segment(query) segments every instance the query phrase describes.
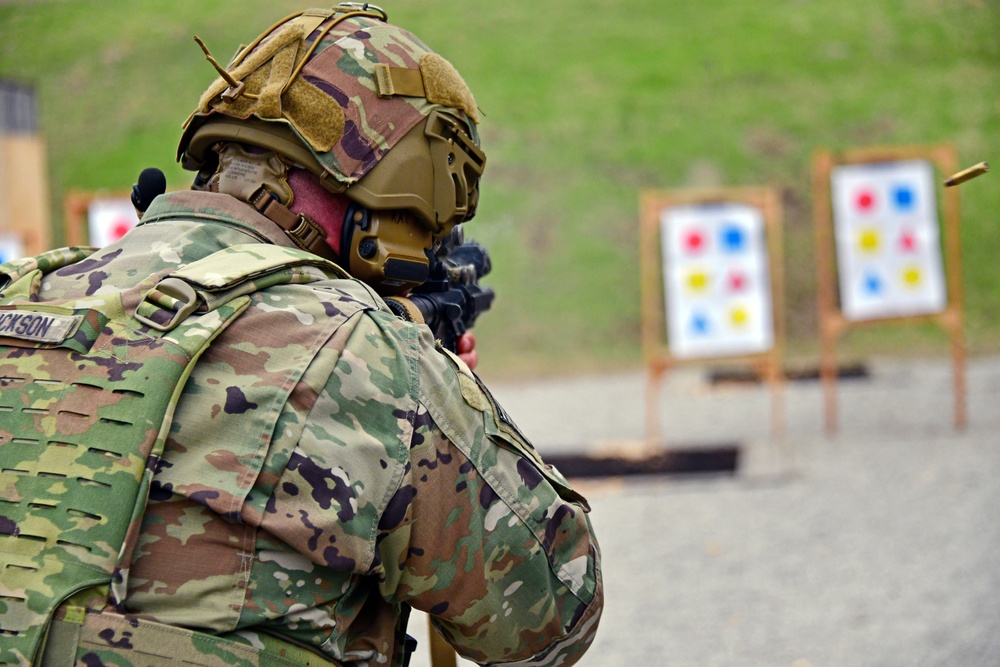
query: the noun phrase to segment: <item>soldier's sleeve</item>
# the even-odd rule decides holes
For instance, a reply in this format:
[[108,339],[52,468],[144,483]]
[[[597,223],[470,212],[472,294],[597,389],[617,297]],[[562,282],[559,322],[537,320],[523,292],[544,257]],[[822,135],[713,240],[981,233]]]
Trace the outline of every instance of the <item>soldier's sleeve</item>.
[[418,344],[419,394],[408,466],[380,521],[376,562],[382,596],[392,602],[404,602],[429,614],[432,622],[462,656],[481,664],[528,665],[573,665],[593,641],[603,603],[599,550],[587,514],[589,507],[554,468],[546,465],[492,396],[461,361],[436,349],[426,329]]

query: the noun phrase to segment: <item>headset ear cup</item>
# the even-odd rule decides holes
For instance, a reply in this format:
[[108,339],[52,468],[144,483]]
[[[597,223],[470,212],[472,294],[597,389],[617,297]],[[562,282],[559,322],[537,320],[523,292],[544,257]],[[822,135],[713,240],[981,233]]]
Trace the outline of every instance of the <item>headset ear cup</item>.
[[356,278],[366,283],[385,296],[400,294],[425,282],[429,276],[430,252],[434,242],[433,235],[417,218],[402,211],[374,211],[353,202],[346,213],[341,234],[341,249],[340,256],[343,268]]

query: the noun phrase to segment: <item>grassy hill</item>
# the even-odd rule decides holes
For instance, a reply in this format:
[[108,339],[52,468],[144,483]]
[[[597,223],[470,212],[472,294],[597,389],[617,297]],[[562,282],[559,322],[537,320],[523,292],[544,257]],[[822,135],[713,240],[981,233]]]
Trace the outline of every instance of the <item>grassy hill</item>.
[[[482,131],[489,160],[479,215],[466,231],[489,248],[495,264],[488,282],[499,294],[494,308],[479,325],[484,372],[495,375],[588,370],[641,364],[637,255],[637,200],[642,188],[771,184],[782,187],[786,209],[785,256],[787,316],[791,355],[812,355],[816,331],[810,162],[816,148],[955,143],[963,166],[986,159],[1000,166],[1000,4],[995,0],[805,0],[686,2],[671,0],[551,0],[547,2],[459,3],[436,0],[399,0],[384,4],[392,20],[413,30],[460,68],[485,115]],[[183,187],[189,177],[172,163],[180,126],[214,73],[191,37],[198,33],[222,62],[263,27],[304,6],[286,1],[68,0],[6,4],[0,8],[0,76],[37,85],[49,151],[55,213],[67,188],[126,190],[145,166],[164,168],[172,187]],[[969,339],[974,352],[1000,350],[1000,275],[993,269],[1000,246],[1000,176],[989,174],[961,187]],[[856,337],[858,350],[946,352],[941,336],[925,330],[882,329]]]

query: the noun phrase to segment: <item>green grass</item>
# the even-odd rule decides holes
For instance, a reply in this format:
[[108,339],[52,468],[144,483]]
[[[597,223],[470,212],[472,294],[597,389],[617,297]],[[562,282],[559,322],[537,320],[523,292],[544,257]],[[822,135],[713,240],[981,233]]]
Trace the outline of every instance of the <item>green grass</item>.
[[[995,0],[870,0],[683,3],[670,0],[552,0],[548,2],[459,3],[436,0],[385,2],[392,20],[413,30],[462,70],[485,115],[482,131],[488,158],[480,214],[466,231],[489,247],[495,267],[487,282],[499,293],[494,310],[482,318],[478,329],[486,374],[558,373],[641,365],[637,219],[638,194],[642,189],[713,185],[779,185],[786,205],[785,265],[789,349],[804,357],[816,351],[815,285],[810,166],[815,149],[955,143],[962,167],[984,159],[1000,165],[1000,4]],[[221,61],[271,22],[305,5],[251,0],[206,3],[189,1],[68,1],[0,6],[0,76],[37,84],[50,156],[55,213],[66,189],[127,189],[145,166],[161,166],[174,187],[182,187],[188,176],[172,164],[179,126],[214,73],[190,36],[200,35]],[[994,173],[961,186],[968,334],[973,351],[1000,350],[1000,278],[993,267],[1000,245],[1000,187]],[[901,349],[892,327],[848,338],[844,345],[873,353]],[[906,335],[907,349],[922,353],[948,353],[932,331]]]

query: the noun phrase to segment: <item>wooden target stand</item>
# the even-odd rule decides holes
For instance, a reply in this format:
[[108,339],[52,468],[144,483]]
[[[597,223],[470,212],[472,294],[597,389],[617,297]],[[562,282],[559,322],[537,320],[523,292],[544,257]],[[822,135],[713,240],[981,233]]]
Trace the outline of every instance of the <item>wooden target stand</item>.
[[[837,431],[837,374],[836,341],[852,328],[889,323],[911,324],[930,323],[938,325],[950,335],[953,362],[954,404],[954,423],[956,429],[963,429],[967,424],[965,367],[966,353],[963,331],[964,307],[961,275],[960,212],[957,189],[940,187],[942,176],[954,173],[957,167],[956,150],[951,144],[928,147],[900,147],[857,149],[835,154],[829,151],[818,151],[813,158],[813,195],[815,204],[816,260],[818,283],[818,309],[821,350],[820,374],[824,397],[824,423],[827,434],[831,435]],[[862,320],[851,320],[844,316],[840,306],[835,249],[831,178],[835,166],[898,162],[906,160],[925,160],[937,169],[936,188],[938,208],[942,242],[947,303],[942,311],[930,314],[898,317],[891,316]]]
[[96,196],[92,193],[73,190],[67,193],[64,199],[64,229],[66,245],[73,247],[82,247],[89,246],[89,240],[87,226],[87,215],[90,204]]
[[71,190],[64,196],[64,218],[65,240],[67,246],[82,247],[90,246],[89,223],[89,211],[92,204],[95,200],[129,200],[132,192],[122,191],[105,191],[95,192],[75,190]]
[[[781,363],[783,351],[783,293],[782,234],[783,214],[778,189],[767,187],[746,187],[694,190],[652,190],[642,192],[640,198],[640,257],[642,312],[642,337],[647,374],[646,393],[646,448],[652,452],[658,451],[662,441],[658,404],[664,377],[674,367],[691,364],[716,365],[723,363],[741,363],[750,367],[770,384],[772,397],[771,426],[773,437],[777,440],[784,435],[783,395],[784,376]],[[680,358],[672,353],[667,341],[660,218],[665,210],[681,206],[723,204],[746,205],[758,210],[763,217],[768,259],[773,335],[773,345],[767,350],[759,353],[712,357]]]

